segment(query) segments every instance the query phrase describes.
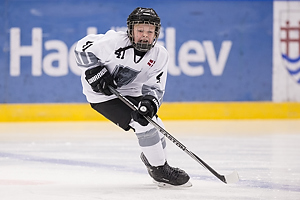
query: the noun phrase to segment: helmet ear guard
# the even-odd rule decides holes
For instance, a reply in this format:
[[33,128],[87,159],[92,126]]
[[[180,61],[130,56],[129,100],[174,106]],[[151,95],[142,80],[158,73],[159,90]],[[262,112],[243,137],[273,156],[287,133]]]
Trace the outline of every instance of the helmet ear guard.
[[[134,48],[138,50],[138,51],[145,52],[149,51],[156,43],[159,36],[160,30],[161,25],[159,16],[157,14],[152,8],[144,8],[138,7],[131,13],[127,19],[127,26],[128,28],[127,33],[130,40]],[[133,33],[134,25],[136,25],[137,24],[150,24],[155,26],[155,37],[152,43],[135,43],[134,40]]]

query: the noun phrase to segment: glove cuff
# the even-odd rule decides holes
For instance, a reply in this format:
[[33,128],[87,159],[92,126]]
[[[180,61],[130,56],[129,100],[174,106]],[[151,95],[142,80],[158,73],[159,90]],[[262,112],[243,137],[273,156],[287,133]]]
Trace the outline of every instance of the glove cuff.
[[149,100],[151,103],[154,109],[154,116],[157,112],[159,107],[159,102],[156,97],[155,97],[151,95],[146,95],[141,99],[144,100]]

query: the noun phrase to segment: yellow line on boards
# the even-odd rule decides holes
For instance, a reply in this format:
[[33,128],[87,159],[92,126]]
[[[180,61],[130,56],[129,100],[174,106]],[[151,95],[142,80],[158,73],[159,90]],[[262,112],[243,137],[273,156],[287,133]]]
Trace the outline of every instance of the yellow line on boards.
[[103,116],[99,114],[90,107],[90,105],[85,103],[86,104],[0,104],[0,121],[7,122],[20,121],[85,121],[102,120],[106,120]]
[[300,103],[284,103],[262,102],[224,102],[216,103],[208,102],[206,103],[171,103],[163,104],[160,110],[161,117],[170,120],[180,120],[187,119],[185,120],[206,119],[293,119],[300,118]]
[[[186,103],[188,102],[180,103],[176,103],[164,102],[158,112],[159,116],[164,120],[187,120],[210,119],[295,119],[300,118],[300,103],[296,102],[283,103],[263,102],[216,102]],[[14,122],[37,121],[102,121],[106,119],[91,108],[89,104],[85,103],[68,103],[64,104],[61,103],[57,104],[0,104],[0,122]]]

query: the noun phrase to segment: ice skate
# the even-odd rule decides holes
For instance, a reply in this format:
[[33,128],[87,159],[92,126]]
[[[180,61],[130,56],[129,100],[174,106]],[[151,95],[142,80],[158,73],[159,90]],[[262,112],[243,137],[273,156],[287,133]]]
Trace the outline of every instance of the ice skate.
[[189,181],[190,178],[188,174],[183,170],[169,166],[167,162],[166,161],[164,165],[155,167],[156,166],[151,166],[144,154],[142,152],[141,156],[141,160],[143,161],[147,168],[147,170],[150,176],[154,179],[154,183],[158,185],[160,187],[169,187],[176,186],[187,187],[191,187],[192,185]]

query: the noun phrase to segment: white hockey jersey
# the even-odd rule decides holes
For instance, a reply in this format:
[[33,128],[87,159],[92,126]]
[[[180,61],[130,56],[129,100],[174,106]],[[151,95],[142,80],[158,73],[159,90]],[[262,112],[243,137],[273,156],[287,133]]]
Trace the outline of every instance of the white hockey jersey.
[[85,71],[89,68],[99,66],[99,63],[104,64],[112,75],[117,84],[117,89],[122,95],[126,96],[126,95],[135,97],[147,94],[155,96],[161,104],[165,89],[167,74],[167,69],[169,58],[168,53],[164,47],[158,44],[157,44],[140,59],[140,57],[134,54],[134,50],[128,37],[126,32],[116,32],[111,30],[103,34],[93,35],[89,35],[78,41],[75,51],[76,62],[82,70],[81,80],[83,88],[83,92],[86,97],[88,102],[93,103],[97,103],[104,102],[117,97],[115,95],[107,96],[103,94],[94,92],[88,83],[85,78]]

